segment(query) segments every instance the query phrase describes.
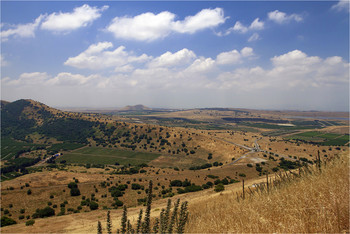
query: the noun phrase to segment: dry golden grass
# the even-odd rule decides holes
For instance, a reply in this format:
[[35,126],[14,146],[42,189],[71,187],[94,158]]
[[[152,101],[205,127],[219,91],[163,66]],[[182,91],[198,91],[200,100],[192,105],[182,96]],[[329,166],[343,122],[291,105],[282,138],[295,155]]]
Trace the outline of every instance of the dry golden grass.
[[269,233],[273,232],[282,233],[310,233],[323,232],[330,233],[349,232],[349,156],[347,151],[340,158],[335,160],[322,169],[322,173],[315,171],[311,174],[284,185],[284,187],[276,190],[267,195],[256,195],[243,201],[237,202],[235,195],[226,193],[218,198],[210,198],[197,202],[190,203],[190,217],[186,232],[194,233],[237,232],[249,233],[253,232],[262,233]]

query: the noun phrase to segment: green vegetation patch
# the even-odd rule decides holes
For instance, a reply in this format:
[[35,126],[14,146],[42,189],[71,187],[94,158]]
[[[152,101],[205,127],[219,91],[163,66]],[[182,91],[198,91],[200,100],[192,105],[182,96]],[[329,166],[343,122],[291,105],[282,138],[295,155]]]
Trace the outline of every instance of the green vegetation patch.
[[301,133],[286,137],[286,139],[303,140],[301,141],[313,142],[322,145],[330,146],[333,145],[337,145],[342,146],[348,143],[349,141],[349,135],[343,135],[332,133],[324,133],[316,131],[309,131],[311,132],[307,132]]
[[59,151],[64,150],[62,151],[74,150],[80,148],[84,146],[84,144],[72,143],[60,143],[58,144],[54,144],[47,148],[48,150],[53,151]]
[[43,145],[41,145],[24,142],[14,140],[8,137],[4,137],[2,138],[1,139],[1,156],[2,160],[6,160],[11,158],[14,156],[16,156],[17,152],[19,152],[23,150],[35,149],[35,147],[39,147]]
[[60,160],[66,160],[67,163],[79,163],[102,164],[109,165],[113,164],[118,163],[122,165],[127,165],[129,164],[134,165],[138,165],[142,163],[147,163],[159,157],[160,154],[141,152],[137,152],[124,150],[101,148],[97,147],[85,147],[63,155]]

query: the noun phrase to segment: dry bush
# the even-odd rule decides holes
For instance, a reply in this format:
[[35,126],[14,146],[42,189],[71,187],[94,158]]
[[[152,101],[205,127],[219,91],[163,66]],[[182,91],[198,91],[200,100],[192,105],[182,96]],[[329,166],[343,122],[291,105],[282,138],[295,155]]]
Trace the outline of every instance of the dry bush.
[[186,232],[212,233],[217,232],[268,233],[272,232],[283,233],[317,233],[321,232],[330,233],[349,232],[349,152],[332,161],[323,166],[321,172],[317,169],[312,169],[312,173],[299,178],[285,184],[281,188],[275,189],[269,194],[256,194],[249,198],[238,202],[234,194],[226,194],[214,199],[205,199],[197,203],[191,203],[189,210],[190,215]]

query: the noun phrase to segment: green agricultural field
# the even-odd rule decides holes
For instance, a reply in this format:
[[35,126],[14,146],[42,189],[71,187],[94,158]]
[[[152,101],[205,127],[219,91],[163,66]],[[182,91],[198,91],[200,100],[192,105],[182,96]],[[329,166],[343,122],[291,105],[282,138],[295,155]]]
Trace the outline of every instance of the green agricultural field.
[[1,138],[1,159],[3,160],[7,160],[12,158],[15,154],[21,150],[24,150],[40,146],[42,145],[28,143],[26,142],[22,142],[16,141],[10,138],[6,137],[7,138]]
[[322,145],[328,145],[326,146],[337,145],[342,145],[340,146],[347,144],[349,141],[349,136],[347,135],[343,135],[331,133],[325,133],[314,131],[309,131],[311,132],[307,132],[301,133],[286,137],[286,139],[304,140],[307,141],[317,142]]
[[61,156],[58,160],[66,160],[67,163],[79,163],[88,164],[86,163],[95,164],[115,165],[113,164],[118,163],[121,165],[128,165],[126,164],[137,165],[143,163],[147,163],[159,157],[161,154],[152,153],[138,152],[123,150],[113,149],[94,147],[85,147],[65,154]]
[[349,141],[349,135],[344,135],[340,137],[339,137],[323,142],[322,145],[328,145],[326,146],[337,145],[342,146],[348,143]]
[[321,135],[318,137],[324,138],[328,140],[330,140],[336,138],[340,136],[339,134],[327,133],[322,135]]
[[310,131],[312,132],[306,132],[294,135],[294,136],[298,136],[299,138],[299,136],[306,137],[313,137],[318,136],[323,134],[320,132],[314,131]]
[[46,149],[53,151],[58,151],[63,150],[65,151],[70,150],[74,150],[80,148],[84,146],[84,144],[74,143],[57,143],[59,144],[54,144],[52,145],[48,148]]

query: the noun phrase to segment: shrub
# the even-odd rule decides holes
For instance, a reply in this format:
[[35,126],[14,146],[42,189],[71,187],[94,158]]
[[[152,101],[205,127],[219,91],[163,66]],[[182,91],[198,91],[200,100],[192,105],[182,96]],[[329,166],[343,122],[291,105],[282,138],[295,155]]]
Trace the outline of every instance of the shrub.
[[247,163],[247,167],[253,167],[253,165],[249,163],[248,165]]
[[80,194],[80,190],[77,188],[72,188],[70,191],[71,196],[79,196]]
[[207,184],[203,184],[202,187],[204,189],[210,189],[208,188],[212,187]]
[[112,206],[116,207],[120,207],[123,206],[123,202],[118,199],[115,199],[115,201],[112,205]]
[[193,184],[190,186],[185,187],[185,192],[194,192],[202,190],[202,187],[198,185]]
[[35,213],[31,216],[34,218],[41,218],[53,216],[55,215],[55,210],[48,206],[49,207],[46,207],[42,209],[37,209],[36,213]]
[[98,205],[99,207],[98,203],[97,203],[93,201],[91,201],[90,204],[90,209],[93,210],[94,210],[98,209]]
[[28,195],[31,195],[32,193],[31,189],[28,189],[27,192]]
[[131,187],[133,191],[134,190],[138,190],[141,189],[141,185],[134,183],[133,183]]
[[216,192],[220,192],[225,190],[223,189],[225,189],[223,184],[221,183],[220,183],[216,185],[214,191]]
[[25,224],[26,226],[30,226],[34,224],[35,222],[35,220],[28,220]]
[[22,214],[25,213],[25,209],[20,209],[20,213]]
[[216,185],[222,182],[220,181],[222,180],[218,179],[214,181],[215,186]]
[[77,186],[78,188],[77,183],[73,182],[71,182],[68,184],[68,188],[72,189],[73,188],[77,188]]
[[180,180],[174,180],[170,182],[170,185],[176,187],[181,187],[182,185],[182,181]]
[[221,183],[225,185],[228,185],[229,183],[228,179],[227,178],[223,178],[225,179],[221,180]]
[[239,176],[241,177],[245,177],[247,176],[243,173],[239,173]]
[[1,224],[0,226],[2,227],[15,224],[17,223],[16,221],[6,216],[2,216],[1,219]]
[[24,215],[20,215],[19,218],[20,220],[25,218],[25,216]]

